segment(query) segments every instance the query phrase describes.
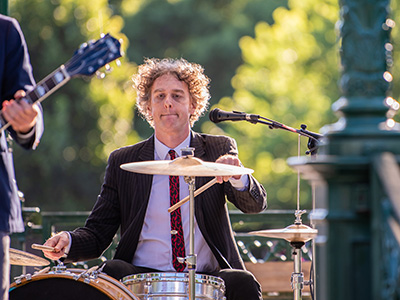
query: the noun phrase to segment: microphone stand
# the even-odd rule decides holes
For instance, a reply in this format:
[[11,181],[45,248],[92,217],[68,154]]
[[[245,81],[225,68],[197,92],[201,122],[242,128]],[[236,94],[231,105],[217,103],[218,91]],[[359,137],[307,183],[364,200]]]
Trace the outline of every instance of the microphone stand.
[[261,116],[256,116],[259,118],[252,118],[248,121],[254,124],[259,123],[267,125],[271,129],[281,129],[302,135],[303,136],[308,137],[308,141],[307,146],[309,150],[305,152],[308,156],[308,154],[315,155],[317,154],[319,139],[323,137],[323,135],[313,132],[307,130],[307,125],[303,124],[301,125],[301,129],[296,129],[283,124],[278,122]]

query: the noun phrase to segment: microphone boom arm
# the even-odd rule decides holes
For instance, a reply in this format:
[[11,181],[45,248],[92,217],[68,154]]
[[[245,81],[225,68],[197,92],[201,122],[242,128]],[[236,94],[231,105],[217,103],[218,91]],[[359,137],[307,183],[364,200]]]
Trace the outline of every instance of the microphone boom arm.
[[275,121],[261,116],[259,116],[259,118],[256,122],[252,122],[253,124],[258,123],[264,124],[269,126],[268,127],[271,129],[281,129],[295,133],[299,134],[308,138],[309,139],[307,145],[308,149],[310,149],[306,152],[307,156],[308,154],[315,155],[317,152],[319,139],[323,137],[321,134],[313,132],[306,130],[307,126],[304,124],[301,125],[301,129],[296,129]]

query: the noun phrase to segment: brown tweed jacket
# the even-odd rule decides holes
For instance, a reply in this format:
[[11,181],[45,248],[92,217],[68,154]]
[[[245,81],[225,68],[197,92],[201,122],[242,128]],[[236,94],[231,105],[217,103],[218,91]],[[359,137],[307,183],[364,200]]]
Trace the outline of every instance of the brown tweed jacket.
[[[121,148],[111,153],[106,170],[104,181],[96,203],[84,227],[71,231],[72,241],[71,248],[65,262],[69,262],[87,260],[99,257],[109,246],[119,227],[121,231],[121,237],[114,258],[131,262],[135,253],[144,220],[150,194],[152,182],[152,175],[141,174],[124,171],[120,168],[121,164],[132,162],[149,161],[154,159],[154,135],[148,139],[132,146]],[[267,208],[266,193],[262,185],[257,182],[253,176],[250,176],[250,185],[248,191],[237,191],[230,183],[216,184],[195,198],[195,215],[200,229],[217,260],[221,268],[229,268],[244,269],[244,265],[235,243],[230,223],[225,197],[244,213],[257,213]],[[224,136],[214,136],[192,132],[191,147],[195,147],[195,156],[205,161],[213,162],[222,155],[229,154],[237,155],[236,142],[231,138]],[[213,177],[197,177],[195,181],[197,189],[213,178]]]

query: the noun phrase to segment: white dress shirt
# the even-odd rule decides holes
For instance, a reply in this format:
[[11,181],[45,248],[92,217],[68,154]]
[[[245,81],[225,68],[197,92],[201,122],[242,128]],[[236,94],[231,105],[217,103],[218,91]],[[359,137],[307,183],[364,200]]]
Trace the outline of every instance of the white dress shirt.
[[[151,192],[143,226],[138,245],[135,255],[132,261],[134,265],[152,268],[163,271],[170,272],[175,272],[172,262],[171,229],[170,226],[170,213],[167,212],[170,206],[169,183],[169,175],[154,175],[153,178]],[[199,228],[196,219],[195,222],[194,244],[194,251],[197,256],[196,270],[201,273],[213,272],[219,269],[218,263],[211,250],[205,240]],[[190,220],[189,205],[188,201],[180,207],[181,211],[183,231],[184,235],[186,255],[190,254],[189,247],[189,224]],[[155,147],[154,160],[170,160],[168,152],[171,149],[163,144],[155,137]],[[179,178],[180,201],[189,195],[189,186],[181,175]],[[179,145],[174,149],[178,157],[181,156],[181,149],[189,147],[191,134]],[[242,176],[243,180],[234,180],[236,188],[241,189],[245,188],[248,183],[248,176]],[[187,266],[184,270],[187,271]]]
[[[168,209],[170,206],[169,183],[169,175],[153,175],[152,188],[142,230],[139,239],[138,246],[132,261],[133,265],[138,266],[151,268],[167,272],[175,272],[172,262],[172,250],[171,239],[170,216]],[[195,232],[194,251],[197,256],[196,271],[202,273],[210,273],[218,270],[219,266],[217,261],[202,234],[195,218]],[[189,243],[190,239],[189,232],[190,213],[189,212],[189,201],[180,207],[181,213],[185,244],[185,254],[190,255]],[[170,160],[168,152],[171,149],[163,144],[155,137],[154,160]],[[240,179],[229,178],[229,182],[238,190],[243,190],[247,188],[249,184],[249,180],[247,175],[242,175]],[[189,188],[183,177],[179,176],[180,201],[189,195]],[[189,147],[191,134],[179,145],[174,149],[177,157],[181,156],[181,149]],[[67,232],[69,236],[69,245],[65,248],[65,253],[68,253],[72,243],[70,234]]]

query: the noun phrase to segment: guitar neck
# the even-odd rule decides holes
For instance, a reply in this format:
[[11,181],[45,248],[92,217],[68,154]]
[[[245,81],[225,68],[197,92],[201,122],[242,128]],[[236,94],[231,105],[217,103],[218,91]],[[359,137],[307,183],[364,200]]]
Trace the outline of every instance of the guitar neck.
[[28,92],[25,98],[32,103],[38,103],[44,100],[54,92],[69,81],[71,77],[66,70],[65,66],[61,65],[60,67],[50,74],[36,85],[32,90]]

